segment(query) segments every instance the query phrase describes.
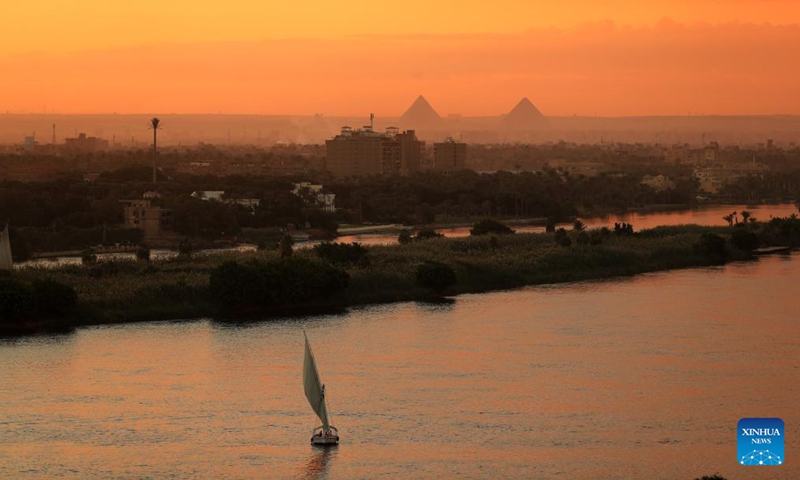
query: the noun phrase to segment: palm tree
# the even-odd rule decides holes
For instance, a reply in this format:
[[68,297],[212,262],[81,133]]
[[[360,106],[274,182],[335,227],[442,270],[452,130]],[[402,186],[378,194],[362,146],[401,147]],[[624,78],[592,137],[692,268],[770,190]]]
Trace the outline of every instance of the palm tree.
[[733,224],[733,220],[734,216],[732,212],[731,214],[726,215],[723,217],[722,217],[727,223],[728,221],[729,226],[732,226]]
[[156,160],[157,148],[157,132],[161,124],[160,120],[156,116],[150,120],[150,127],[153,131],[154,138],[153,145],[153,157],[152,161],[153,165],[153,183],[155,184],[157,181]]
[[752,213],[746,210],[742,210],[741,213],[743,223],[745,223],[746,224]]

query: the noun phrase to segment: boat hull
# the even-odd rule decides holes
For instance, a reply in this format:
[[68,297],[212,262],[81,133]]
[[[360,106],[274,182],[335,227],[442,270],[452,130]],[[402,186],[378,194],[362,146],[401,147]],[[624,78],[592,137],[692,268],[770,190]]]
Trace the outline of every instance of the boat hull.
[[331,426],[329,430],[325,431],[320,427],[315,429],[311,438],[311,444],[316,445],[334,445],[338,444],[339,440],[338,431],[335,427]]
[[316,445],[337,445],[339,441],[339,436],[313,436],[311,439],[311,444]]

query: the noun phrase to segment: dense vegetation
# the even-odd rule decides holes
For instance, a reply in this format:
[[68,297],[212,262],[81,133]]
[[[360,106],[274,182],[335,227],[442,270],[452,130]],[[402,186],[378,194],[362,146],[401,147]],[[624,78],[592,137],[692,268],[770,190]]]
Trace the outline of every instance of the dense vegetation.
[[338,308],[354,305],[430,298],[434,295],[450,295],[540,284],[612,277],[669,269],[720,264],[727,261],[751,258],[751,252],[738,248],[733,235],[743,227],[756,234],[764,245],[768,236],[782,231],[795,232],[791,219],[784,222],[757,223],[742,227],[671,226],[640,231],[601,229],[555,233],[475,236],[462,238],[434,238],[389,246],[371,246],[331,244],[313,249],[295,249],[292,255],[282,256],[279,249],[245,253],[232,252],[201,256],[185,255],[161,261],[113,261],[52,269],[25,269],[14,272],[13,281],[2,285],[3,291],[17,291],[20,283],[29,286],[50,279],[74,289],[77,294],[77,309],[71,316],[74,323],[100,323],[226,315],[240,317],[324,307]]
[[[93,245],[142,241],[142,234],[136,230],[123,230],[122,200],[141,199],[145,192],[158,191],[158,196],[151,202],[171,211],[171,229],[175,235],[203,242],[239,237],[255,243],[275,236],[274,232],[289,225],[335,233],[340,223],[383,223],[428,224],[438,221],[460,221],[491,217],[546,217],[560,220],[581,213],[612,210],[657,203],[690,203],[697,188],[688,169],[676,171],[681,179],[671,191],[659,192],[640,182],[645,171],[606,173],[593,177],[576,176],[550,169],[534,172],[480,174],[470,171],[444,173],[421,173],[408,177],[369,177],[336,179],[323,172],[299,175],[267,176],[262,174],[218,176],[171,173],[153,185],[149,166],[131,165],[115,171],[104,172],[90,182],[79,175],[67,174],[50,181],[25,183],[12,181],[0,181],[0,221],[11,221],[16,254],[21,261],[33,251],[81,250]],[[324,211],[313,192],[302,188],[295,192],[295,184],[303,181],[322,182],[326,193],[336,194],[336,214]],[[222,201],[211,201],[191,196],[194,191],[225,191]],[[244,206],[236,200],[258,200],[257,207]]]

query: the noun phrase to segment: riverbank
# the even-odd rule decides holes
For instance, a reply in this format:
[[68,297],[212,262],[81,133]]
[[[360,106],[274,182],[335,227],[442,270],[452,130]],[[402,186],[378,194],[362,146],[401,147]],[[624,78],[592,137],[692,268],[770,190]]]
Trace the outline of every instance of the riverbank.
[[[724,253],[703,247],[704,235],[713,234],[727,240],[734,228],[685,225],[651,229],[632,235],[594,232],[588,233],[569,232],[570,245],[559,244],[552,233],[518,234],[495,237],[441,238],[415,242],[406,245],[372,246],[367,248],[366,260],[344,268],[349,276],[349,286],[342,292],[323,301],[310,301],[301,305],[285,305],[271,310],[246,313],[248,319],[334,310],[369,304],[419,300],[544,284],[610,278],[680,268],[699,267],[752,258],[752,254],[738,249],[723,241]],[[73,287],[78,295],[78,313],[58,327],[192,318],[219,317],[221,311],[209,288],[209,278],[212,271],[224,262],[272,261],[280,258],[277,251],[227,252],[216,255],[187,258],[177,257],[153,262],[121,261],[100,262],[91,266],[72,265],[55,269],[24,268],[14,274],[23,281],[51,279]],[[443,262],[454,270],[458,282],[440,292],[433,292],[416,284],[415,269],[425,262]],[[295,250],[294,255],[320,261],[312,249]]]

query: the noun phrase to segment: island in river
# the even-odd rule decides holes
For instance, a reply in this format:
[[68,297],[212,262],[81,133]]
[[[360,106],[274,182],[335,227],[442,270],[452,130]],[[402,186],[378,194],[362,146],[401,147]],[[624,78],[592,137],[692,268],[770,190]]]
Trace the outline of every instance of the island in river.
[[[58,326],[66,328],[82,325],[207,317],[237,319],[257,319],[280,315],[309,313],[375,303],[438,299],[459,294],[483,292],[542,284],[609,278],[671,269],[706,266],[753,258],[753,250],[760,245],[797,244],[800,222],[788,219],[726,227],[686,225],[653,228],[634,233],[631,228],[560,231],[553,233],[530,233],[452,238],[434,237],[397,245],[306,249],[233,252],[207,256],[182,256],[156,261],[103,261],[90,265],[73,265],[55,269],[21,268],[2,280],[5,302],[9,302],[8,285],[19,284],[34,290],[33,299],[24,297],[35,313],[18,312],[16,319],[4,313],[5,332],[39,330]],[[75,290],[74,304],[62,308],[57,302],[70,301],[69,294],[53,285],[65,285]],[[43,289],[45,297],[36,297],[36,292]]]

